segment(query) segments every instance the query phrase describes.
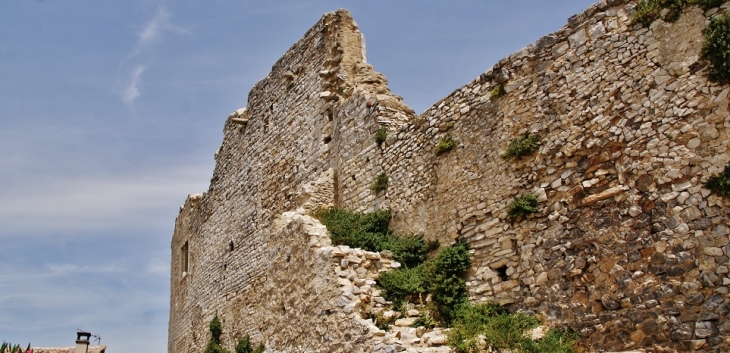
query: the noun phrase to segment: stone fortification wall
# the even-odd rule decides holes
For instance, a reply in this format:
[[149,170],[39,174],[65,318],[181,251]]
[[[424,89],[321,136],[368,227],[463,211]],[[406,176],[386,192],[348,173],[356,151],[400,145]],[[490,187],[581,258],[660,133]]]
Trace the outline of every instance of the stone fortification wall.
[[[217,312],[232,328],[230,337],[246,333],[273,343],[272,348],[367,349],[373,345],[344,346],[345,341],[372,337],[342,306],[334,305],[329,342],[312,330],[296,333],[267,331],[259,323],[271,323],[259,309],[268,302],[256,294],[281,273],[286,273],[284,263],[274,260],[278,247],[291,246],[302,254],[304,247],[295,246],[300,231],[273,231],[273,221],[285,211],[331,205],[360,210],[391,207],[395,213],[394,225],[402,232],[420,232],[445,244],[459,239],[471,243],[475,263],[468,277],[469,293],[473,301],[495,301],[538,313],[555,324],[567,324],[579,330],[595,348],[613,350],[654,346],[677,350],[728,350],[730,326],[728,201],[711,194],[702,184],[730,162],[727,142],[730,131],[729,88],[708,81],[700,55],[704,29],[711,17],[729,9],[730,3],[706,12],[690,6],[674,24],[658,20],[647,28],[630,23],[636,1],[604,0],[572,18],[563,29],[497,63],[494,67],[417,116],[388,91],[386,80],[365,63],[359,32],[344,11],[327,15],[274,66],[272,73],[251,91],[248,107],[229,118],[210,189],[202,197],[189,199],[178,218],[174,236],[170,352],[187,352],[186,347],[201,348],[206,338],[205,324]],[[317,303],[332,303],[338,290],[312,278],[338,280],[339,271],[310,261],[301,269],[305,282],[325,293],[308,299]],[[533,192],[540,198],[539,211],[518,223],[507,222],[506,208],[514,197]],[[541,137],[538,152],[519,159],[500,158],[511,140],[528,133]],[[434,147],[444,135],[458,140],[457,148],[436,157]],[[179,252],[188,241],[191,267],[186,277],[181,276]],[[389,189],[377,194],[369,188],[381,171],[389,175]],[[293,322],[317,325],[321,316],[308,317],[303,309]],[[373,136],[381,125],[390,130],[385,142],[378,146]],[[507,94],[492,99],[491,92],[501,84]]]
[[[327,14],[273,66],[271,73],[251,90],[247,107],[231,114],[224,127],[224,141],[216,154],[216,166],[209,189],[204,194],[189,196],[177,219],[172,241],[171,303],[168,351],[177,353],[202,351],[209,337],[207,324],[216,314],[222,319],[224,328],[223,344],[230,348],[245,334],[275,350],[308,349],[330,352],[341,350],[362,334],[359,312],[353,313],[352,305],[339,305],[359,298],[352,295],[341,299],[343,283],[338,283],[342,251],[327,250],[328,239],[320,239],[323,231],[292,222],[292,215],[282,218],[287,211],[297,210],[299,216],[315,208],[335,205],[338,192],[335,184],[338,166],[353,148],[349,144],[366,144],[361,136],[370,136],[362,121],[382,110],[387,117],[379,119],[393,124],[413,117],[413,112],[388,91],[386,80],[366,63],[361,35],[348,12],[340,11]],[[368,105],[366,97],[379,97],[378,107]],[[306,222],[317,222],[308,217]]]

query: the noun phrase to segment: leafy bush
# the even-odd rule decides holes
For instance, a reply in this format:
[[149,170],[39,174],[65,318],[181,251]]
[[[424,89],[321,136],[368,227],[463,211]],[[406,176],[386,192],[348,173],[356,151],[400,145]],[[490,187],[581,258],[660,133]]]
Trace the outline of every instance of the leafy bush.
[[219,319],[216,315],[209,324],[209,330],[211,334],[211,337],[203,353],[230,353],[220,346],[220,337],[222,333],[222,325]]
[[209,324],[209,328],[211,335],[211,340],[215,341],[217,343],[221,342],[220,341],[220,337],[222,333],[222,324],[216,314]]
[[662,19],[668,22],[674,22],[679,18],[684,8],[693,5],[699,6],[705,10],[722,5],[724,0],[641,0],[635,9],[636,11],[633,17],[633,23],[640,23],[644,26],[649,26],[655,20],[659,18],[663,9],[669,10]]
[[425,261],[428,250],[422,235],[413,235],[399,236],[392,234],[388,228],[393,213],[389,209],[377,210],[370,213],[358,213],[336,208],[334,209],[322,209],[315,211],[314,216],[320,220],[327,228],[334,244],[339,245],[345,245],[370,251],[377,252],[388,250],[393,253],[393,257],[405,267],[414,267]]
[[434,150],[435,155],[438,156],[451,150],[457,145],[458,141],[449,136],[445,136],[440,139]]
[[381,273],[378,279],[378,285],[384,289],[383,295],[388,300],[393,301],[396,310],[399,310],[404,302],[408,301],[409,298],[426,292],[426,274],[424,266],[420,265],[412,268],[402,268]]
[[415,267],[424,262],[428,252],[426,243],[424,240],[422,235],[418,234],[419,235],[411,235],[399,236],[391,235],[386,238],[382,247],[387,250],[389,250],[393,253],[394,259],[401,263],[404,267],[409,268]]
[[534,213],[538,211],[537,207],[538,205],[537,196],[532,193],[519,197],[517,197],[508,205],[507,210],[507,216],[510,223],[513,223],[521,217],[525,217],[529,214]]
[[442,249],[434,260],[434,270],[437,274],[454,275],[460,276],[471,267],[471,257],[468,251],[469,249],[468,243],[462,242],[457,242],[456,244]]
[[382,191],[386,190],[389,184],[389,178],[385,172],[382,172],[377,176],[370,189],[375,193],[378,193]]
[[527,341],[525,347],[524,351],[528,353],[568,353],[575,352],[579,346],[579,333],[568,328],[569,329],[550,329],[542,339]]
[[514,139],[508,146],[505,152],[502,156],[504,159],[508,159],[512,158],[525,156],[530,154],[538,150],[539,146],[539,139],[536,135],[532,135],[528,133],[522,137]]
[[525,335],[526,330],[539,326],[537,318],[520,313],[511,314],[496,304],[488,303],[477,305],[465,304],[459,307],[453,322],[453,327],[449,334],[449,343],[455,351],[461,353],[480,352],[486,350],[507,350],[525,352],[532,346],[532,339]]
[[501,97],[505,95],[507,93],[506,92],[503,85],[501,84],[500,84],[495,87],[494,87],[490,93],[490,100],[496,99]]
[[251,344],[250,337],[249,335],[245,335],[242,339],[239,340],[235,348],[235,353],[262,353],[265,351],[265,347],[262,342],[254,349]]
[[386,127],[382,126],[377,131],[375,135],[375,140],[379,147],[385,141],[388,135],[388,130]]
[[446,324],[450,323],[454,317],[458,307],[467,301],[466,282],[461,278],[471,265],[471,257],[467,243],[459,242],[449,247],[443,248],[434,259],[427,264],[430,283],[428,289],[436,308],[436,313],[440,321]]
[[705,185],[706,188],[711,190],[714,193],[720,196],[730,197],[730,165],[726,165],[723,172],[719,176],[711,177]]
[[702,50],[703,57],[709,60],[711,64],[709,68],[709,75],[710,79],[718,82],[725,83],[730,82],[730,12],[713,19],[708,27],[704,30],[705,40]]

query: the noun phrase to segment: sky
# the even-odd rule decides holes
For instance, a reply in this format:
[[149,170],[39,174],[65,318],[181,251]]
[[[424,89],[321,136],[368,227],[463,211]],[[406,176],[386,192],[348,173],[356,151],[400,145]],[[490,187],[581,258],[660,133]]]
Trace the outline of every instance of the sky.
[[188,194],[206,191],[214,167],[213,154],[221,143],[223,122],[231,112],[246,105],[248,90],[269,72],[272,66],[325,12],[348,8],[366,37],[367,61],[388,78],[391,90],[418,113],[483,73],[501,59],[565,25],[568,18],[591,5],[593,0],[452,0],[286,1],[218,0],[196,1],[156,0],[3,0],[0,6],[0,244],[0,341],[41,346],[73,346],[77,328],[99,335],[110,352],[166,352],[169,307],[170,241],[176,215]]

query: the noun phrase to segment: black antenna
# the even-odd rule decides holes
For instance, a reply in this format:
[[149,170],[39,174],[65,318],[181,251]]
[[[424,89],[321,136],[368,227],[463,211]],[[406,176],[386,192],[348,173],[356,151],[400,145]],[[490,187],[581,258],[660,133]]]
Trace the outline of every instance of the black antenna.
[[[77,329],[78,332],[85,332],[89,333],[91,337],[93,337],[96,341],[97,339],[97,345],[100,345],[101,337],[100,335],[92,334],[87,331],[81,330],[82,329]],[[92,340],[93,342],[93,339]]]

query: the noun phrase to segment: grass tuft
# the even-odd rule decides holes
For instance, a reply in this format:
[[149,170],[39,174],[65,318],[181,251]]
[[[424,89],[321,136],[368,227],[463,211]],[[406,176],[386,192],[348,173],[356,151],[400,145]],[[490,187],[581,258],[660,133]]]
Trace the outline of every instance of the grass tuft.
[[506,92],[503,85],[499,84],[500,85],[495,86],[490,93],[490,100],[498,99],[506,94]]
[[434,150],[435,155],[438,156],[447,152],[453,149],[457,145],[458,141],[449,136],[445,136],[440,139]]
[[376,178],[370,188],[372,192],[377,194],[378,193],[387,189],[389,185],[389,178],[385,172],[381,172]]
[[723,172],[719,176],[711,177],[705,185],[706,188],[711,190],[716,195],[726,197],[730,197],[730,165],[726,165]]
[[539,149],[539,140],[538,136],[527,133],[522,137],[517,138],[512,141],[508,146],[502,157],[504,159],[519,158],[531,154]]
[[377,131],[375,135],[375,140],[378,146],[380,146],[386,139],[388,135],[388,130],[385,126],[381,126]]
[[520,197],[516,197],[508,206],[507,209],[507,216],[510,223],[513,223],[519,219],[525,217],[530,214],[538,211],[538,205],[537,196],[532,193]]

